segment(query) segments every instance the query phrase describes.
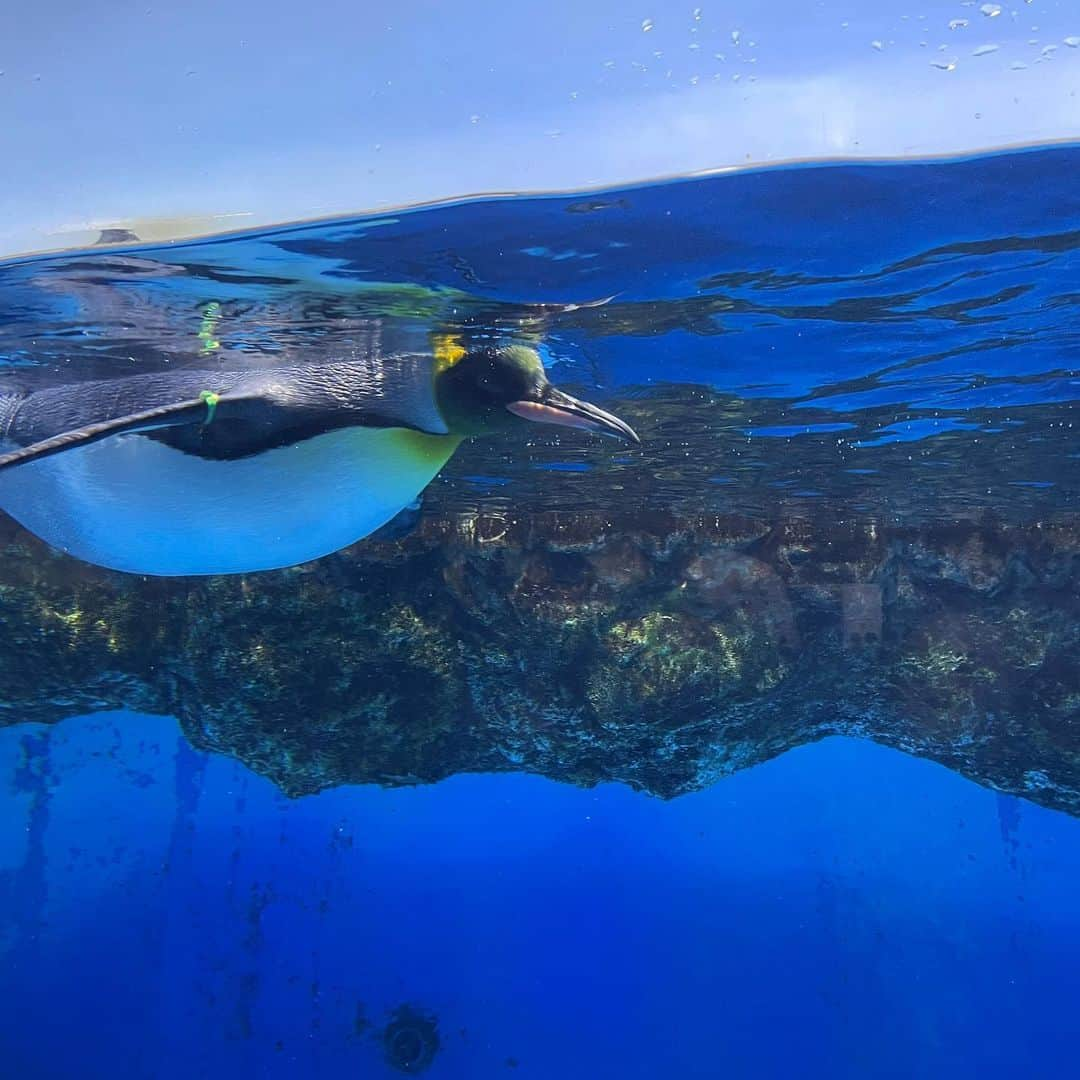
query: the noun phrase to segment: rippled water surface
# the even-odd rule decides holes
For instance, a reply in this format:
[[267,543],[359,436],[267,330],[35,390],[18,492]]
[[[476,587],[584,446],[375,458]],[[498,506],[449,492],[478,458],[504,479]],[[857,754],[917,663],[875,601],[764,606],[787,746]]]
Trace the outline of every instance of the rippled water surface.
[[1080,390],[1080,186],[1080,149],[1065,147],[949,162],[798,166],[709,176],[591,194],[481,200],[157,246],[121,242],[82,252],[9,261],[0,266],[0,356],[19,384],[93,378],[177,366],[235,368],[423,348],[434,330],[521,336],[540,342],[554,380],[618,408],[644,436],[641,450],[614,452],[579,437],[540,432],[526,445],[506,439],[479,442],[460,453],[427,495],[439,507],[631,508],[795,513],[930,519],[985,514],[1040,521],[1075,506],[1080,468],[1071,410]]

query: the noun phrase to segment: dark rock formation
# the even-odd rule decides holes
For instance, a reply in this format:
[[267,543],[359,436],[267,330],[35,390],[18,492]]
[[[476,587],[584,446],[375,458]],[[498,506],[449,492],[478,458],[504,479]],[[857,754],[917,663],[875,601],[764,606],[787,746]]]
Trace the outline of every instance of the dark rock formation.
[[245,577],[170,581],[109,574],[54,554],[7,521],[0,522],[0,611],[2,619],[0,723],[50,722],[78,713],[121,706],[176,715],[194,745],[236,756],[295,796],[342,783],[418,784],[463,771],[524,770],[583,785],[616,779],[668,798],[832,732],[865,736],[939,761],[977,781],[1080,813],[1080,533],[1067,523],[906,526],[807,518],[767,522],[747,517],[603,516],[584,513],[521,516],[431,513],[403,540],[366,543],[300,569]]

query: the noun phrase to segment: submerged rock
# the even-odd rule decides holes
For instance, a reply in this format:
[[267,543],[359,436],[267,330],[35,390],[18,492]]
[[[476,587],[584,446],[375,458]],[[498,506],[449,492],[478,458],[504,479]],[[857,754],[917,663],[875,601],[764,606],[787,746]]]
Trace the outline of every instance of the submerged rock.
[[50,722],[88,711],[122,707],[176,715],[193,745],[237,757],[294,796],[345,783],[413,784],[464,771],[521,770],[584,785],[615,779],[666,798],[688,792],[803,743],[837,732],[867,737],[936,760],[981,783],[1080,814],[1080,534],[1068,524],[908,526],[807,518],[767,521],[744,518],[542,513],[514,516],[435,513],[422,516],[410,533],[367,542],[306,567],[245,577],[167,580],[110,574],[54,554],[6,520],[0,523],[0,612],[2,620],[0,723]]

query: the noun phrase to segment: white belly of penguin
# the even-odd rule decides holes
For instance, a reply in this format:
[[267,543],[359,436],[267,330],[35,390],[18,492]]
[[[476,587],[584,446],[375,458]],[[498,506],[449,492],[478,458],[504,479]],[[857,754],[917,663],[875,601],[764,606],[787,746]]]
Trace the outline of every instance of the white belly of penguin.
[[0,473],[0,506],[31,531],[59,549],[84,560],[115,569],[151,575],[197,575],[246,572],[290,566],[331,553],[370,534],[415,499],[453,453],[459,440],[400,429],[348,428],[238,460],[217,461],[186,454],[141,435],[121,435]]

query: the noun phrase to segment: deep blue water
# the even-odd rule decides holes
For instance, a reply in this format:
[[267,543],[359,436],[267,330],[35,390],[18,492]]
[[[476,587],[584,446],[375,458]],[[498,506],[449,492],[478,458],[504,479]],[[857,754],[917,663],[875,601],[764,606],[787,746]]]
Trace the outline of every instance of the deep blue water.
[[431,1077],[990,1077],[1071,1075],[1075,1002],[1080,989],[1080,928],[1074,899],[1080,874],[1080,822],[981,788],[938,766],[863,742],[836,738],[805,747],[669,804],[611,784],[589,792],[528,776],[464,776],[414,789],[354,788],[289,802],[238,764],[190,751],[168,720],[113,714],[0,732],[0,901],[3,905],[0,1035],[6,1078],[390,1076],[377,1036],[391,1012],[407,1001],[436,1013],[441,1044]]
[[[976,786],[939,766],[864,742],[830,738],[666,803],[614,785],[586,791],[527,775],[459,776],[430,787],[339,789],[291,802],[239,764],[190,750],[171,721],[123,713],[0,731],[0,1078],[389,1077],[379,1037],[393,1011],[408,1003],[436,1017],[440,1043],[430,1077],[985,1078],[1074,1075],[1075,1004],[1080,987],[1080,821]],[[486,508],[738,511],[762,516],[1075,523],[1080,463],[1074,408],[1080,393],[1080,148],[1067,147],[950,162],[778,168],[572,196],[485,200],[166,245],[120,245],[0,263],[0,367],[20,387],[172,367],[258,366],[425,345],[432,330],[535,338],[556,381],[633,419],[644,445],[627,451],[544,430],[526,444],[493,439],[464,448],[425,495],[422,512]]]

